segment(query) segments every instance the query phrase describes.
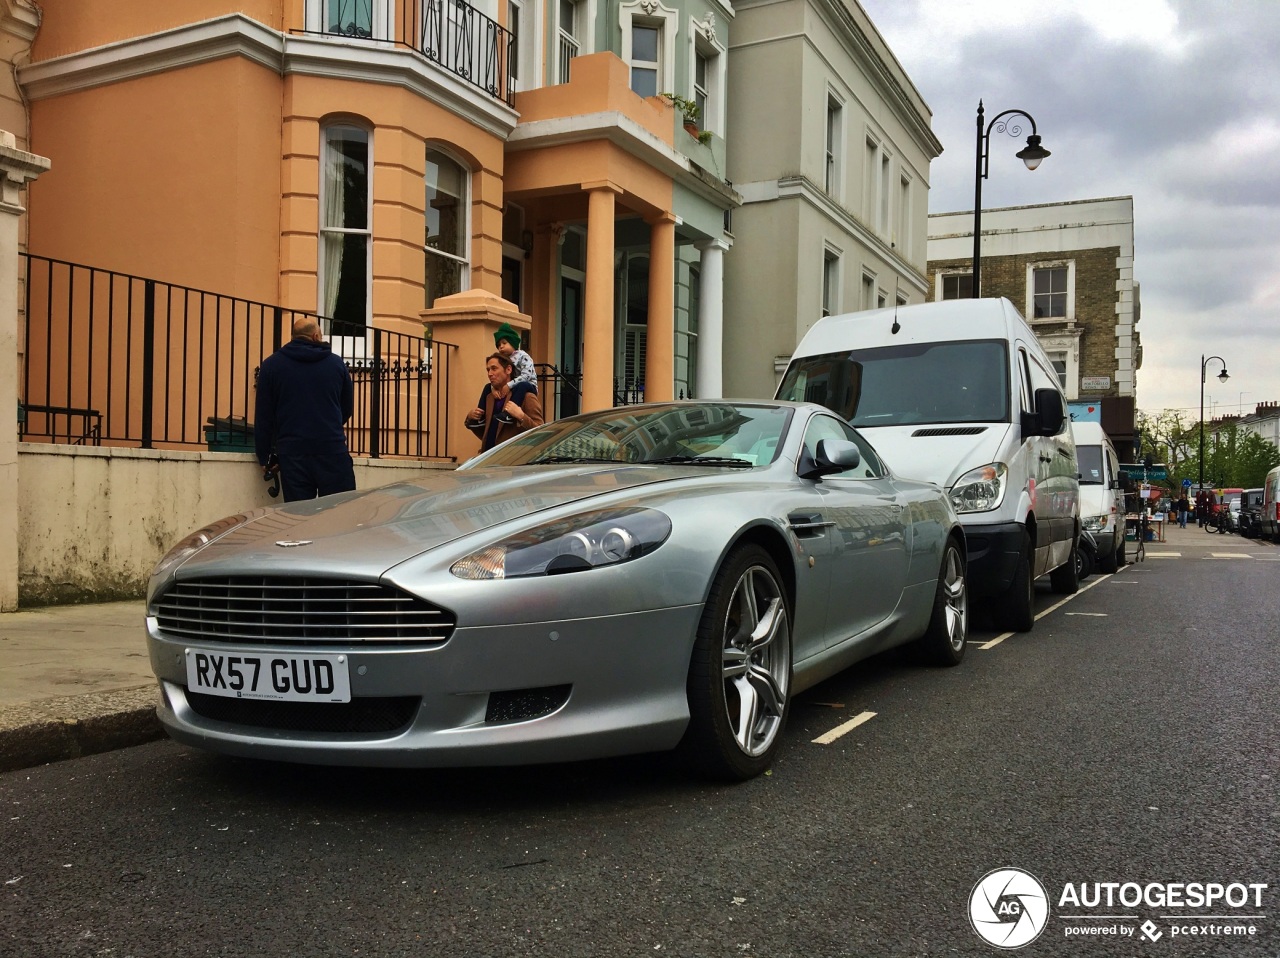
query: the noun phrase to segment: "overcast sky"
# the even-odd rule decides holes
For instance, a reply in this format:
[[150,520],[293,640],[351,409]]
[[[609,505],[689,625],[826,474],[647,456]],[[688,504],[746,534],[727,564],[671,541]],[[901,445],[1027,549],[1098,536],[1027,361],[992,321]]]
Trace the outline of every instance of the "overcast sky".
[[976,107],[981,98],[988,118],[1012,108],[1031,114],[1051,156],[1032,174],[1013,155],[1024,143],[992,133],[990,175],[983,185],[983,209],[1131,194],[1135,220],[1135,279],[1141,286],[1143,363],[1137,378],[1137,406],[1148,414],[1178,407],[1194,422],[1200,413],[1200,356],[1222,356],[1231,378],[1219,383],[1220,363],[1209,363],[1204,415],[1252,411],[1257,402],[1280,400],[1280,0],[859,0],[934,114],[931,126],[945,150],[931,165],[930,213],[973,209]]

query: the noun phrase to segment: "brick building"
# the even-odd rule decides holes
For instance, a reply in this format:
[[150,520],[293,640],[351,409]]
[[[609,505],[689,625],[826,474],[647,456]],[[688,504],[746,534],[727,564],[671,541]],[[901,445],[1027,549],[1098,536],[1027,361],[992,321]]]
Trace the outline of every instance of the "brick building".
[[[1141,364],[1139,287],[1133,276],[1133,198],[1126,196],[984,210],[981,266],[983,295],[1009,298],[1028,319],[1057,370],[1075,416],[1099,420],[1119,451],[1133,449],[1138,368]],[[928,248],[929,299],[967,298],[972,290],[973,211],[930,214]]]

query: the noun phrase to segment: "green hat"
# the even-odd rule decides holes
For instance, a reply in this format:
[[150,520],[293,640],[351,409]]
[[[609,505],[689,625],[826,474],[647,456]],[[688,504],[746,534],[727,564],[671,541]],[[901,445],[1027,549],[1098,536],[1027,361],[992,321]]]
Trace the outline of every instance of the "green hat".
[[521,349],[521,337],[518,331],[508,323],[503,322],[496,331],[494,335],[495,343],[495,347],[503,340],[511,342],[516,350]]

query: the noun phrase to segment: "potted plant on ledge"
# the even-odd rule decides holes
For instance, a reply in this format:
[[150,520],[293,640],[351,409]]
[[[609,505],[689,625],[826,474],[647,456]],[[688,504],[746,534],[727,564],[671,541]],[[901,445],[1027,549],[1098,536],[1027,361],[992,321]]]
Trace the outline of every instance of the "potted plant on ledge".
[[661,93],[660,96],[668,100],[683,116],[683,124],[686,131],[704,145],[710,141],[712,135],[710,131],[699,129],[698,122],[701,113],[700,109],[694,101],[688,99],[672,93]]

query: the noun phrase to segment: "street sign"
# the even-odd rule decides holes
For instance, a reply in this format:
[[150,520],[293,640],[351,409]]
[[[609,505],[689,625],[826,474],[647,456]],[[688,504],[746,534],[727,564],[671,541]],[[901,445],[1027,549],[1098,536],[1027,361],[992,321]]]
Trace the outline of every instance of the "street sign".
[[1120,469],[1123,475],[1135,482],[1151,481],[1158,482],[1168,481],[1168,472],[1166,464],[1154,464],[1148,469],[1141,463],[1120,464]]
[[1192,482],[1190,478],[1184,478],[1182,481],[1182,489],[1188,489],[1192,486]]

